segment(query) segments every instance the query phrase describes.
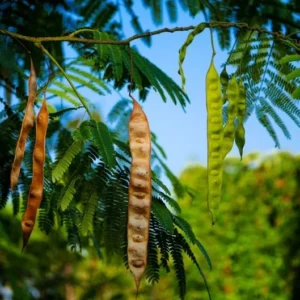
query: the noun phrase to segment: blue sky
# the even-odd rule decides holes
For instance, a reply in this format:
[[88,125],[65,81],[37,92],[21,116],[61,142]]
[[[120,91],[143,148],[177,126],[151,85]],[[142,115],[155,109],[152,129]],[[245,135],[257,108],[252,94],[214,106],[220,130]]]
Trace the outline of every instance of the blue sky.
[[[167,104],[163,102],[158,93],[151,91],[143,107],[150,124],[151,130],[157,134],[159,143],[163,146],[168,156],[168,165],[178,176],[184,167],[192,163],[198,163],[206,165],[206,119],[205,96],[205,77],[210,61],[212,52],[211,48],[209,31],[207,30],[198,36],[188,50],[184,66],[185,74],[187,79],[186,90],[191,101],[184,113],[180,106],[175,106],[169,98]],[[140,52],[158,66],[176,82],[180,85],[180,78],[178,74],[178,51],[185,40],[188,32],[178,32],[174,33],[165,33],[152,37],[152,44],[151,49],[144,45],[142,41],[137,40],[133,42],[131,46],[137,46]],[[269,153],[275,150],[273,141],[266,131],[257,121],[255,115],[246,122],[246,137],[245,154],[255,151]],[[203,21],[202,17],[190,18],[187,13],[181,12],[177,24],[169,23],[167,14],[164,14],[164,23],[158,27],[153,24],[150,11],[147,11],[140,2],[134,8],[144,29],[155,30],[159,28],[181,26],[195,25]],[[278,131],[281,144],[281,150],[299,153],[300,146],[299,135],[299,129],[287,118],[281,114],[292,135],[292,140],[288,140]],[[105,115],[120,97],[116,93],[103,99],[99,99],[101,109]],[[217,40],[215,37],[216,51],[215,64],[218,70],[227,57],[227,51],[222,53],[217,44]],[[122,10],[122,15],[126,37],[132,36],[134,32],[130,25],[130,20],[126,12]],[[238,156],[238,151],[235,145],[229,156]]]
[[[198,163],[206,166],[206,116],[205,93],[205,77],[211,58],[212,51],[209,30],[205,31],[195,38],[193,44],[189,47],[184,64],[184,68],[187,81],[186,90],[191,102],[184,112],[180,106],[175,106],[170,98],[166,104],[153,89],[149,94],[147,100],[143,105],[144,110],[148,117],[151,130],[158,135],[158,141],[166,151],[168,157],[167,164],[177,176],[187,165]],[[186,38],[189,32],[177,32],[175,33],[164,33],[152,37],[152,47],[148,47],[140,40],[133,41],[131,46],[137,46],[141,54],[148,58],[180,85],[180,77],[178,73],[178,51]],[[273,141],[266,131],[258,122],[255,116],[251,116],[246,123],[246,137],[245,154],[252,152],[270,153],[276,150]],[[164,23],[157,27],[152,23],[151,12],[146,10],[142,5],[142,1],[135,1],[135,9],[144,30],[153,30],[168,27],[196,25],[204,20],[201,15],[193,19],[180,9],[177,23],[169,23],[166,11],[163,18]],[[279,130],[277,130],[281,145],[281,150],[299,153],[300,148],[299,133],[299,128],[284,115],[280,113],[289,129],[293,140],[287,140]],[[101,96],[92,93],[85,89],[82,93],[96,105],[104,119],[111,108],[120,98],[119,94],[114,91],[111,95]],[[135,34],[130,24],[130,17],[122,7],[121,14],[126,38]],[[215,65],[220,72],[220,66],[227,60],[228,52],[220,51],[215,37],[215,44],[217,52],[215,59]],[[74,53],[67,46],[66,51],[66,57],[74,57]],[[238,156],[238,151],[235,145],[229,156]],[[124,97],[128,96],[126,91],[121,91]],[[116,15],[117,19],[121,15]]]

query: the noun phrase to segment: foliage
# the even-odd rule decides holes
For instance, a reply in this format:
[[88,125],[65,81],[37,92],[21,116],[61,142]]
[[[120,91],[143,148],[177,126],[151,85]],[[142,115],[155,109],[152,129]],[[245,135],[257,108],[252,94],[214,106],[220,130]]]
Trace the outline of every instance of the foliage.
[[[184,218],[188,220],[194,229],[196,236],[201,236],[201,240],[206,246],[213,263],[213,270],[207,274],[213,299],[272,299],[279,300],[288,299],[293,300],[299,297],[298,285],[300,244],[298,240],[300,208],[299,204],[300,156],[293,156],[288,153],[281,152],[277,154],[268,155],[248,154],[241,163],[237,157],[225,160],[224,173],[223,195],[217,224],[212,227],[206,205],[205,196],[207,188],[206,183],[206,169],[200,166],[189,166],[182,172],[180,179],[190,187],[198,191],[194,200],[187,196],[181,202]],[[197,284],[194,280],[195,270],[187,271],[187,279],[194,288],[187,290],[187,299],[207,299],[203,291],[196,291]]]
[[[240,162],[238,158],[227,159],[223,199],[217,224],[211,228],[210,217],[203,196],[206,192],[206,169],[200,166],[190,166],[181,173],[182,181],[198,191],[196,198],[192,199],[188,196],[181,200],[184,218],[189,220],[195,230],[190,232],[190,225],[178,224],[182,218],[176,217],[175,229],[173,238],[178,240],[178,246],[168,253],[170,236],[166,230],[151,231],[150,262],[146,277],[152,282],[160,281],[156,284],[143,284],[139,294],[140,300],[149,299],[150,295],[158,300],[178,298],[178,290],[174,287],[175,279],[169,274],[176,274],[173,265],[170,260],[173,256],[186,251],[182,235],[186,235],[190,241],[199,236],[209,252],[213,263],[212,271],[208,272],[203,256],[197,246],[191,247],[197,260],[205,271],[213,299],[250,299],[256,298],[282,300],[294,300],[299,298],[298,286],[299,266],[299,197],[300,163],[299,156],[293,156],[287,153],[280,153],[275,155],[265,156],[254,154],[246,156],[244,162]],[[0,244],[0,280],[13,288],[16,297],[26,299],[30,290],[38,289],[42,297],[66,298],[66,285],[69,285],[80,299],[103,297],[103,299],[111,299],[117,296],[121,299],[135,299],[135,290],[129,272],[122,266],[120,257],[114,256],[107,266],[107,256],[93,235],[88,234],[81,239],[84,251],[74,253],[67,248],[64,231],[53,231],[47,236],[36,230],[26,252],[20,255],[21,233],[18,229],[21,215],[12,218],[12,207],[8,207],[0,212],[1,235]],[[208,299],[196,269],[191,267],[192,262],[186,255],[183,260],[187,285],[187,299]],[[151,228],[163,226],[153,214],[151,221]],[[180,260],[176,259],[176,270],[180,270]],[[36,259],[42,252],[45,259]],[[72,265],[72,273],[66,272]],[[186,287],[181,284],[181,292]],[[178,273],[181,279],[184,274]]]
[[[157,91],[164,103],[169,99],[184,109],[189,102],[188,96],[169,76],[130,45],[88,44],[74,43],[70,45],[76,52],[76,58],[66,59],[61,43],[48,43],[45,48],[27,41],[20,43],[1,35],[0,40],[1,57],[0,68],[0,83],[5,93],[5,99],[1,98],[0,127],[0,181],[0,209],[9,206],[11,200],[14,215],[18,216],[24,212],[31,178],[32,150],[34,143],[34,131],[30,137],[17,190],[12,193],[9,189],[9,174],[15,146],[25,105],[27,72],[29,59],[24,47],[31,52],[39,78],[39,98],[47,86],[48,99],[54,100],[49,107],[51,118],[47,138],[47,158],[45,168],[45,188],[38,218],[39,230],[51,236],[57,233],[67,240],[68,247],[62,255],[76,257],[76,251],[83,253],[93,245],[99,257],[119,261],[121,257],[127,267],[126,246],[127,206],[130,157],[127,134],[124,130],[131,110],[130,101],[122,97],[110,112],[107,124],[96,114],[90,100],[84,97],[83,87],[99,96],[131,87],[139,92],[140,99],[145,101],[151,88]],[[286,137],[290,138],[289,130],[275,109],[279,108],[285,113],[300,127],[300,112],[291,95],[297,98],[299,87],[299,71],[287,57],[285,63],[279,63],[284,54],[295,55],[299,49],[292,44],[257,31],[253,32],[241,30],[225,65],[233,66],[239,79],[244,82],[247,92],[247,118],[254,112],[261,123],[268,131],[279,148],[279,140],[273,125],[277,125]],[[199,250],[211,269],[211,261],[205,249],[185,217],[180,216],[181,208],[161,179],[161,171],[167,176],[177,197],[182,198],[204,199],[204,194],[198,193],[196,188],[187,181],[181,182],[166,164],[166,154],[159,144],[156,135],[152,132],[153,202],[151,220],[147,275],[148,283],[158,283],[162,272],[169,272],[171,257],[178,284],[179,298],[183,299],[187,290],[184,252],[204,279],[201,289],[205,286],[210,296],[206,280],[194,248]],[[117,17],[119,1],[75,1],[72,5],[67,1],[17,1],[5,1],[0,7],[0,28],[30,36],[73,35],[84,38],[117,41],[123,38],[122,18]],[[202,13],[207,20],[245,22],[252,26],[269,26],[275,31],[284,30],[286,34],[294,34],[295,40],[298,36],[299,20],[293,16],[300,8],[296,1],[283,2],[275,0],[262,5],[260,1],[252,1],[246,4],[239,1],[209,1],[180,1],[181,9],[186,10],[193,16]],[[143,1],[145,7],[150,9],[155,25],[162,22],[163,5],[167,5],[167,11],[171,21],[176,21],[178,13],[177,1]],[[132,26],[137,33],[144,33],[132,1],[123,0],[123,4],[131,19]],[[230,30],[216,29],[221,47],[228,49],[232,46]],[[91,120],[85,121],[68,113],[83,109],[93,111]],[[17,235],[10,239],[7,233],[5,238],[17,246],[19,239]],[[36,108],[40,107],[41,97],[36,100]],[[63,78],[77,86],[71,88]],[[20,259],[13,247],[13,257]],[[145,42],[150,46],[150,38],[144,38]],[[254,298],[264,292],[257,293],[250,294]],[[42,283],[34,283],[41,289]],[[5,243],[4,248],[8,251],[9,246]],[[82,297],[91,297],[88,292]],[[60,270],[68,266],[60,265]],[[17,289],[18,283],[12,285]]]
[[[45,171],[45,188],[43,202],[39,211],[38,222],[40,230],[49,235],[58,226],[64,226],[69,249],[82,251],[86,248],[85,238],[89,237],[96,241],[99,253],[105,252],[108,258],[115,254],[119,257],[124,257],[124,262],[127,266],[126,247],[127,210],[128,196],[129,170],[129,154],[127,150],[122,156],[118,149],[120,145],[128,147],[124,141],[112,137],[105,124],[94,120],[82,122],[78,129],[73,130],[72,135],[64,128],[60,128],[58,140],[54,148],[50,150],[48,141],[48,151],[56,153],[54,162],[48,160]],[[180,289],[180,298],[184,298],[186,282],[184,275],[181,275],[184,266],[183,262],[182,251],[187,253],[198,268],[200,267],[191,250],[188,241],[176,231],[175,215],[166,207],[166,203],[170,204],[178,214],[180,210],[178,203],[159,186],[164,186],[159,177],[155,176],[154,186],[156,186],[153,196],[152,216],[150,230],[150,240],[148,262],[146,277],[150,283],[156,283],[159,278],[159,273],[161,268],[169,270],[169,256],[173,259]],[[30,180],[31,173],[30,162],[22,167],[23,173],[22,186]],[[18,196],[22,199],[26,199],[28,187],[24,190],[19,189],[17,194],[12,194],[14,200]],[[1,182],[3,189],[7,190],[6,197],[2,197],[0,202],[2,206],[6,204],[10,194],[4,182]],[[5,132],[15,130],[6,125],[10,118],[6,118],[0,126],[5,126]],[[159,265],[158,258],[158,251],[164,256],[163,263]],[[2,152],[2,159],[6,159],[10,152]],[[12,138],[12,144],[16,141],[17,135]]]

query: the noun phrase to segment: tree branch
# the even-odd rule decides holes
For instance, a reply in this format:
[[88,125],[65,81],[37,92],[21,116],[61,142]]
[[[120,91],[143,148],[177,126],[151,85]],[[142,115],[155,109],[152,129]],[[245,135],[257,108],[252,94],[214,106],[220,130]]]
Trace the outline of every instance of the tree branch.
[[[88,32],[99,31],[96,29],[80,29],[70,34],[65,36],[51,37],[33,37],[27,36],[12,32],[6,30],[0,29],[0,34],[10,36],[18,39],[35,43],[52,42],[60,42],[64,41],[80,43],[91,44],[100,44],[123,45],[127,45],[131,42],[138,39],[160,34],[163,33],[171,33],[183,31],[195,30],[196,26],[192,26],[183,27],[165,28],[149,32],[134,35],[126,39],[122,40],[104,40],[75,37],[75,35],[81,32]],[[216,22],[203,22],[202,24],[207,28],[236,28],[254,31],[271,35],[275,38],[283,40],[287,40],[292,43],[293,46],[299,50],[298,41],[290,38],[288,35],[285,35],[280,32],[275,32],[267,30],[257,27],[252,27],[245,23]]]

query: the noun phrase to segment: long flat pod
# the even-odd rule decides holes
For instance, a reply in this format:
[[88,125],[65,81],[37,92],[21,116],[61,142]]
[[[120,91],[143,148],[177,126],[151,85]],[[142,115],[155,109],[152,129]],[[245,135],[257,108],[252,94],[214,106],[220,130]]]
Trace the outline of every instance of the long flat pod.
[[22,163],[24,156],[26,141],[30,131],[34,124],[34,102],[36,98],[37,87],[36,80],[36,74],[32,60],[31,61],[30,75],[28,81],[28,99],[26,107],[25,114],[23,119],[19,137],[16,147],[14,160],[12,166],[10,177],[10,181],[11,189],[13,190],[17,184]]
[[47,106],[46,99],[44,99],[42,106],[38,114],[36,122],[36,139],[33,154],[33,169],[32,182],[30,188],[27,204],[27,207],[22,219],[23,243],[23,249],[27,244],[35,224],[36,215],[42,199],[44,184],[44,170],[45,152],[45,148],[46,134],[48,125],[49,117]]
[[147,251],[149,236],[149,227],[151,207],[151,201],[152,197],[151,192],[151,167],[150,163],[151,151],[151,142],[149,124],[146,116],[139,104],[133,98],[133,110],[129,122],[129,135],[130,149],[132,158],[130,174],[129,194],[128,217],[127,235],[128,241],[128,246],[127,250],[129,267],[134,277],[137,291],[139,287],[141,279],[145,271],[147,263]]
[[218,209],[221,197],[222,182],[223,162],[222,148],[223,140],[222,106],[223,102],[221,88],[220,78],[214,66],[213,60],[212,60],[206,75],[206,98],[207,120],[207,141],[208,145],[207,153],[208,175],[208,207],[212,215],[212,223],[215,224],[215,216]]

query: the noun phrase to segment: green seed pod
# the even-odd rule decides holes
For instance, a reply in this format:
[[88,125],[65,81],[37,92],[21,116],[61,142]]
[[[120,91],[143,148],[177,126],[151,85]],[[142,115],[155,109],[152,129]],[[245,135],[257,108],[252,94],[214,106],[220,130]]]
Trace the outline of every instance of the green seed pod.
[[229,80],[229,76],[226,69],[226,67],[225,65],[220,75],[220,80],[222,85],[223,99],[223,104],[225,104],[228,99],[227,92],[228,84]]
[[186,53],[188,47],[193,41],[196,35],[197,35],[203,31],[207,26],[208,28],[208,23],[200,23],[193,31],[189,33],[185,42],[182,46],[179,51],[179,68],[178,72],[181,77],[182,86],[182,90],[185,91],[185,85],[186,81],[183,68],[183,63],[185,59]]
[[207,154],[208,168],[208,207],[212,215],[212,223],[215,224],[215,216],[218,209],[221,197],[222,182],[223,164],[222,150],[223,136],[222,113],[222,94],[220,84],[220,79],[212,61],[206,75],[206,98],[207,120],[207,134],[208,150]]
[[235,76],[233,76],[228,85],[228,99],[229,103],[228,108],[227,114],[228,112],[228,117],[227,122],[224,128],[223,150],[223,158],[225,158],[228,153],[229,153],[233,146],[235,134],[235,131],[234,122],[237,115],[237,107],[239,96],[239,86],[236,80]]
[[239,96],[237,106],[237,116],[240,117],[244,119],[246,112],[246,93],[245,88],[242,81],[239,84]]
[[243,153],[243,149],[245,144],[245,130],[243,124],[244,119],[246,114],[246,92],[244,86],[242,82],[240,82],[239,85],[239,95],[237,107],[237,110],[238,124],[235,131],[235,142],[239,150],[240,156],[242,160]]
[[242,119],[238,119],[238,123],[237,127],[235,131],[235,142],[239,150],[240,156],[242,161],[243,154],[243,150],[245,143],[245,130],[244,128]]

